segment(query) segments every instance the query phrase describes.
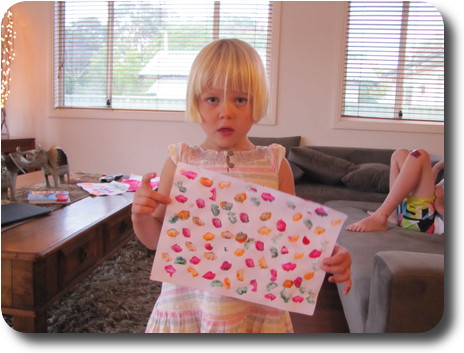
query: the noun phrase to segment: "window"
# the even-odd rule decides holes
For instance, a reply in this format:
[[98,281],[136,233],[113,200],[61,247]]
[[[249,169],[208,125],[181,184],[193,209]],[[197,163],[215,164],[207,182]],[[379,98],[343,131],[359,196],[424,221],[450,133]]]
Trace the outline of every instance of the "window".
[[201,48],[214,39],[232,37],[247,41],[260,53],[270,75],[275,63],[271,63],[271,51],[273,8],[272,2],[266,1],[240,3],[229,1],[206,1],[184,2],[158,1],[77,1],[71,0],[57,2],[55,6],[55,83],[54,108],[81,108],[124,109],[173,111],[184,111],[187,80],[192,62]]
[[444,118],[444,26],[440,13],[432,6],[424,2],[407,1],[397,2],[376,2],[350,1],[345,60],[342,111],[342,118],[369,118],[443,122]]

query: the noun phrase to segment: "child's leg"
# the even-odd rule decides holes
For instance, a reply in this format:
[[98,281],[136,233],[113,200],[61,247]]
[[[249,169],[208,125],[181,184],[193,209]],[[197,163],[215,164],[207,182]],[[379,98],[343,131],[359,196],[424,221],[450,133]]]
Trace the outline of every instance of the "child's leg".
[[399,150],[397,155],[395,152],[392,157],[392,163],[398,166],[399,172],[395,180],[390,181],[391,185],[389,194],[386,199],[390,199],[397,201],[393,207],[393,210],[407,195],[413,195],[417,197],[430,197],[434,195],[434,183],[430,157],[426,150],[411,150],[404,159],[404,150]]
[[406,149],[398,149],[392,154],[390,164],[389,190],[393,190],[393,185],[398,177],[399,174],[406,160],[409,155],[410,151]]
[[409,195],[414,195],[418,197],[428,197],[434,194],[434,186],[429,154],[423,150],[416,150],[409,152],[406,150],[396,150],[391,159],[390,191],[382,205],[371,215],[365,218],[360,221],[347,226],[347,229],[353,231],[364,231],[385,230],[387,227],[387,222],[389,217],[403,199]]

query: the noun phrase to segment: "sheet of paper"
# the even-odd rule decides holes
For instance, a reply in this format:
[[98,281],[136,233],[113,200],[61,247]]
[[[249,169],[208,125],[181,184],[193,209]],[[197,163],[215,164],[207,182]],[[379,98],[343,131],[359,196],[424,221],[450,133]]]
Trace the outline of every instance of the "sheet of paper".
[[125,192],[129,189],[129,184],[113,181],[109,183],[78,183],[77,185],[92,195],[97,196],[103,196],[116,195],[121,194]]
[[313,315],[318,294],[326,273],[320,269],[322,259],[331,254],[346,215],[321,205],[273,189],[243,181],[187,164],[179,163],[174,178],[170,196],[173,201],[167,208],[151,275],[152,279],[204,290],[290,311]]

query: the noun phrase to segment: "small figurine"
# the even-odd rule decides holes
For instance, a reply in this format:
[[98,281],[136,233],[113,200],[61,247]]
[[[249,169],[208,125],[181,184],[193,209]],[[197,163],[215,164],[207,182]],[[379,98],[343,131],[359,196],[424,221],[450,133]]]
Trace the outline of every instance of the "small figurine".
[[17,199],[15,191],[16,183],[16,178],[19,171],[25,173],[29,168],[43,169],[47,187],[51,187],[47,176],[52,175],[54,183],[54,187],[58,187],[60,184],[65,182],[65,175],[69,184],[69,167],[66,154],[60,147],[53,146],[47,151],[40,147],[34,150],[20,151],[19,146],[16,151],[9,154],[2,154],[2,199],[8,197],[8,189],[10,190],[9,199],[13,201]]

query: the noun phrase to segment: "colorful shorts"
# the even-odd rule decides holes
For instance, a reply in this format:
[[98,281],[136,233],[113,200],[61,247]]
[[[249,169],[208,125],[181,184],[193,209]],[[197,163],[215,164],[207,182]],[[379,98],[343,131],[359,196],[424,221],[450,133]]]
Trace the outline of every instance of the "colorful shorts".
[[402,228],[428,233],[434,233],[435,229],[434,220],[435,220],[436,212],[434,205],[434,197],[419,197],[409,196],[403,200],[401,204],[398,205],[398,223]]

